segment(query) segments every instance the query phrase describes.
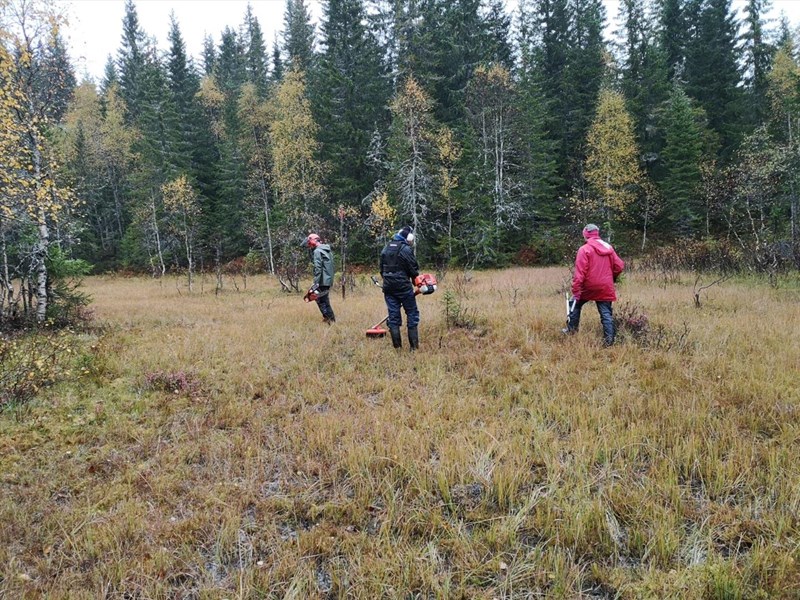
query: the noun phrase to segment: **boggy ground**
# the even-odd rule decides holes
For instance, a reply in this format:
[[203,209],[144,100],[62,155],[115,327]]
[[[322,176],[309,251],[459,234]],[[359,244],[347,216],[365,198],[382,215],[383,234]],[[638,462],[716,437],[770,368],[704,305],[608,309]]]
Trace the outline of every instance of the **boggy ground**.
[[564,268],[447,274],[436,295],[421,298],[421,352],[394,352],[388,339],[367,340],[364,331],[385,313],[380,292],[365,276],[345,300],[333,296],[338,323],[324,327],[317,310],[262,276],[215,295],[207,282],[205,293],[179,291],[176,282],[97,277],[86,282],[104,333],[82,336],[76,378],[46,390],[33,401],[0,412],[0,598],[797,598],[800,594],[800,338],[800,287],[796,277],[774,288],[754,280],[730,280],[702,292],[702,308],[693,307],[693,276],[674,279],[644,272],[630,273],[620,287],[619,314],[637,308],[649,317],[649,329],[605,351],[600,344],[599,319],[589,304],[578,336],[562,337]]

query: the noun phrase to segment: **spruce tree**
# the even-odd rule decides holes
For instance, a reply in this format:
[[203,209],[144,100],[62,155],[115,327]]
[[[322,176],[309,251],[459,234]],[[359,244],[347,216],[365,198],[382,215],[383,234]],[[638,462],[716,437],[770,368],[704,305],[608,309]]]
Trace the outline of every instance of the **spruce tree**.
[[663,129],[665,133],[665,144],[662,154],[665,175],[661,181],[660,186],[664,200],[664,218],[661,225],[664,230],[678,236],[699,233],[702,219],[702,210],[699,204],[701,177],[701,166],[703,159],[703,137],[696,110],[692,106],[691,101],[679,84],[674,84],[664,115]]
[[583,159],[584,150],[583,146],[586,135],[593,118],[598,96],[605,74],[606,50],[603,35],[605,24],[605,10],[602,0],[574,0],[573,5],[572,38],[568,56],[566,91],[566,104],[567,112],[562,116],[566,119],[565,146],[568,159],[572,164],[572,177],[577,177],[580,170],[579,164]]
[[271,57],[272,67],[270,77],[270,82],[278,82],[283,78],[284,69],[280,46],[277,37],[273,40],[272,59]]
[[687,23],[685,6],[688,0],[659,0],[660,9],[659,38],[659,45],[662,50],[666,64],[668,81],[672,81],[676,77],[682,77],[684,69],[687,38]]
[[250,5],[248,3],[244,26],[247,80],[255,85],[261,97],[266,97],[268,82],[268,62],[265,42],[259,22],[253,13]]
[[36,73],[36,82],[35,87],[40,95],[44,95],[38,102],[43,106],[47,107],[47,117],[54,123],[60,121],[66,111],[76,86],[76,77],[62,38],[57,28],[52,28],[47,39],[43,40],[36,60],[39,64]]
[[731,7],[731,0],[691,0],[697,5],[691,6],[696,16],[691,19],[695,23],[688,46],[685,77],[687,94],[697,100],[708,116],[710,126],[720,137],[721,144],[720,151],[724,158],[730,157],[738,144],[744,129],[744,97],[740,85],[741,79],[739,71],[740,54],[737,43],[737,29],[735,15]]
[[290,67],[307,72],[312,66],[314,55],[314,29],[308,7],[305,0],[287,0],[284,18],[284,26],[283,37],[284,47]]
[[558,169],[558,175],[563,183],[562,192],[567,187],[569,156],[570,123],[573,118],[568,77],[568,69],[572,45],[571,29],[572,13],[568,0],[543,0],[539,2],[524,2],[520,5],[521,23],[526,40],[523,56],[527,53],[531,67],[525,68],[528,74],[537,73],[529,80],[537,83],[542,93],[546,115],[544,127],[555,144],[555,158]]
[[204,37],[203,52],[203,70],[205,75],[211,75],[214,71],[216,66],[217,54],[213,39],[209,34]]
[[745,10],[744,24],[746,29],[742,37],[744,44],[745,68],[745,83],[747,91],[747,114],[750,127],[755,127],[763,123],[767,115],[768,105],[767,89],[768,85],[768,75],[775,49],[767,40],[765,28],[764,15],[770,8],[770,0],[748,0]]
[[133,0],[126,0],[122,39],[117,61],[119,71],[120,93],[126,105],[129,123],[133,122],[140,111],[140,106],[142,102],[144,72],[146,59],[145,55],[146,35],[139,25],[138,16]]
[[362,0],[330,0],[325,3],[323,23],[321,27],[323,50],[319,58],[319,69],[312,82],[312,90],[316,119],[320,127],[321,157],[331,168],[328,180],[330,198],[333,204],[359,205],[373,187],[367,162],[368,150],[372,133],[376,128],[384,130],[388,127],[388,113],[386,107],[390,94],[389,82],[381,59],[381,50],[375,39],[366,29],[366,13]]
[[232,29],[226,27],[222,34],[214,72],[214,79],[223,96],[221,111],[221,138],[218,146],[219,158],[216,176],[218,188],[214,206],[209,212],[211,227],[211,250],[216,263],[231,258],[246,249],[246,240],[241,227],[242,205],[246,184],[245,163],[239,143],[241,124],[238,113],[238,101],[242,86],[247,81],[246,58],[244,47],[239,37]]
[[540,47],[536,43],[535,36],[536,28],[530,17],[527,3],[523,1],[519,8],[519,21],[518,44],[520,55],[519,68],[517,73],[519,93],[517,97],[518,104],[521,145],[521,176],[524,213],[523,227],[530,232],[540,229],[540,225],[551,225],[556,221],[560,208],[556,202],[556,191],[562,182],[557,177],[558,166],[556,162],[557,144],[548,134],[547,125],[549,120],[548,101],[543,89],[543,75],[538,63]]
[[119,85],[119,80],[115,63],[112,56],[109,54],[104,69],[104,74],[100,84],[100,93],[101,97],[105,97],[111,86],[115,84]]
[[656,22],[652,15],[647,14],[645,0],[623,0],[621,6],[623,47],[622,77],[621,88],[635,124],[638,143],[646,164],[650,167],[654,166],[663,141],[657,128],[656,117],[658,111],[667,98],[669,91],[668,71],[664,51],[656,42]]
[[168,100],[170,105],[166,115],[169,120],[167,125],[172,143],[172,153],[169,159],[172,171],[177,174],[189,174],[195,162],[191,155],[198,150],[198,138],[194,133],[200,122],[198,118],[195,96],[199,90],[199,81],[186,55],[186,48],[178,25],[173,14],[170,18],[170,27],[168,38],[170,45],[167,61],[167,82],[170,93]]
[[489,64],[496,63],[508,70],[512,69],[514,65],[513,53],[510,41],[511,17],[507,14],[502,0],[490,0],[485,14],[483,18],[483,37],[482,62]]

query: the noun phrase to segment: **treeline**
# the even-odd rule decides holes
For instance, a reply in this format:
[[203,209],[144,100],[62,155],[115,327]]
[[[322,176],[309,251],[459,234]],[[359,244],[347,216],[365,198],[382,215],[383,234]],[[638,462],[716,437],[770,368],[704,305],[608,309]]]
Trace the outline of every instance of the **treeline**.
[[167,51],[161,51],[140,25],[133,0],[127,0],[119,50],[108,62],[101,82],[76,82],[50,2],[4,1],[0,73],[3,131],[0,141],[3,314],[30,306],[43,319],[47,309],[49,262],[81,259],[100,269],[144,269],[158,276],[176,268],[191,275],[198,270],[217,271],[236,258],[291,280],[302,263],[297,241],[315,229],[352,262],[374,262],[377,250],[398,224],[414,225],[421,259],[436,265],[501,266],[512,262],[545,263],[562,259],[575,226],[594,220],[624,253],[691,239],[723,244],[753,267],[799,266],[797,125],[800,114],[800,69],[798,50],[788,23],[766,23],[767,0],[748,0],[740,22],[728,0],[624,0],[614,44],[604,41],[607,17],[602,0],[521,0],[515,15],[505,13],[502,0],[325,0],[320,26],[313,26],[307,0],[287,0],[282,35],[269,43],[250,8],[237,29],[224,28],[217,42],[207,37],[199,62],[187,54],[179,23],[172,18]]

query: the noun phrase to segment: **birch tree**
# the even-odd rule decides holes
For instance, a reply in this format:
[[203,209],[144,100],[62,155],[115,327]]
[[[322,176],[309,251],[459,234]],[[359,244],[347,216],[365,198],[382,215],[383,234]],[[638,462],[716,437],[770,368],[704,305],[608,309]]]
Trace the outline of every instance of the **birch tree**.
[[171,232],[179,238],[182,244],[187,262],[188,282],[189,291],[193,292],[193,287],[195,243],[197,230],[197,224],[200,211],[196,193],[184,174],[163,185],[161,189],[166,216]]
[[[61,19],[50,2],[35,4],[19,0],[2,6],[4,19],[9,25],[0,42],[0,162],[3,166],[1,183],[3,190],[0,212],[4,221],[9,221],[14,228],[28,226],[35,230],[36,242],[30,250],[27,277],[35,286],[36,308],[30,303],[27,309],[34,314],[37,323],[44,324],[48,315],[49,287],[47,259],[52,240],[51,229],[68,204],[74,201],[71,191],[57,183],[56,176],[58,166],[47,136],[51,116],[63,102],[64,92],[58,87],[66,81],[58,78],[44,81],[42,74],[45,67],[42,50],[57,43]],[[8,266],[5,258],[4,277]]]
[[319,205],[324,199],[323,177],[324,173],[323,165],[317,158],[319,152],[318,127],[312,115],[310,103],[306,95],[305,74],[293,67],[286,74],[283,80],[276,88],[271,100],[272,119],[269,125],[269,136],[272,158],[272,181],[277,201],[288,218],[290,224],[295,227],[319,225]]
[[492,210],[496,235],[508,228],[514,227],[521,214],[521,204],[515,193],[519,187],[513,176],[517,151],[515,124],[516,111],[514,101],[515,91],[510,72],[500,65],[482,66],[477,68],[467,90],[467,107],[471,123],[480,141],[480,165],[483,176],[491,181],[490,195],[492,200]]
[[420,227],[424,222],[429,206],[433,185],[433,167],[434,147],[432,143],[434,133],[436,129],[432,114],[433,102],[413,76],[409,76],[401,87],[390,106],[393,117],[393,133],[390,145],[390,160],[400,207],[400,216],[409,219],[419,241],[421,237]]
[[[768,93],[772,111],[773,119],[782,138],[788,146],[791,155],[796,162],[799,151],[796,133],[800,119],[800,66],[794,58],[792,46],[790,41],[777,51],[768,78]],[[795,264],[800,268],[800,203],[798,199],[798,183],[795,175],[788,178],[790,210],[790,236]]]
[[257,86],[249,83],[243,86],[239,101],[239,110],[242,127],[242,147],[248,162],[248,181],[251,196],[264,218],[263,230],[260,226],[260,219],[255,219],[259,225],[252,227],[252,236],[256,238],[263,249],[271,274],[275,275],[271,218],[271,200],[269,174],[270,161],[269,150],[269,127],[270,123],[269,106],[260,99]]
[[296,241],[312,228],[319,230],[323,223],[322,216],[325,197],[323,181],[325,171],[323,164],[317,157],[319,153],[318,128],[311,111],[311,106],[306,94],[305,75],[293,66],[274,90],[270,100],[271,119],[269,126],[269,139],[272,162],[271,176],[276,208],[281,214],[281,226],[279,230],[281,251],[278,261],[279,279],[285,291],[298,290],[300,252]]
[[582,220],[594,219],[597,215],[606,224],[610,240],[613,230],[613,223],[628,216],[627,211],[640,192],[643,176],[639,163],[639,153],[635,139],[633,122],[625,107],[623,96],[617,92],[606,89],[600,93],[596,115],[587,137],[587,155],[584,172],[588,187],[588,195],[573,199],[573,207]]

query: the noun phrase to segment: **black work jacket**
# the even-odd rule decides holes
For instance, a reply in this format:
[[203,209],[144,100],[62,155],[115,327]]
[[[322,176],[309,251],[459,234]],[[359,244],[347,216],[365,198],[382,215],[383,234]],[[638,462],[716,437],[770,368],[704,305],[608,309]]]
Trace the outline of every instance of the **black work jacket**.
[[383,292],[388,293],[402,293],[413,290],[412,280],[419,275],[419,268],[416,258],[410,245],[404,241],[392,240],[382,251],[380,259],[380,269],[383,280]]

